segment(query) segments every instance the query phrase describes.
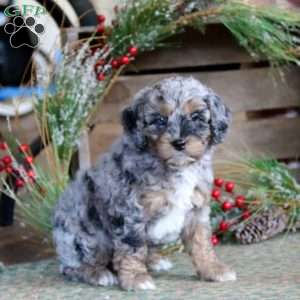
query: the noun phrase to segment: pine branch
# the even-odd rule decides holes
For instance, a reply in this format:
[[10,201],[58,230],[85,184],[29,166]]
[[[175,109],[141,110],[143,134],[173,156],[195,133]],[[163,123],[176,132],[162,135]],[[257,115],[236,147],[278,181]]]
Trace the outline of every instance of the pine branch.
[[108,39],[108,43],[113,50],[113,56],[117,57],[125,54],[131,44],[139,48],[140,52],[149,51],[161,46],[162,41],[175,34],[172,30],[166,32],[165,28],[175,17],[173,8],[174,8],[170,0],[140,0],[136,1],[127,1],[125,6],[120,10],[116,17],[116,24],[111,33]]
[[256,58],[261,58],[269,60],[275,66],[281,65],[287,63],[299,63],[298,54],[292,51],[298,47],[296,35],[299,35],[300,14],[284,10],[274,7],[258,7],[238,1],[227,1],[222,7],[219,19],[230,31],[237,39],[241,45],[247,49],[250,54]]
[[[295,13],[272,7],[259,7],[242,2],[233,0],[229,1],[210,1],[209,5],[204,1],[196,1],[192,0],[180,1],[165,0],[161,1],[155,0],[139,0],[137,1],[128,1],[126,8],[117,15],[118,24],[112,31],[111,35],[108,39],[109,43],[114,47],[113,54],[117,56],[125,53],[129,45],[133,45],[138,46],[141,52],[148,51],[158,47],[163,46],[166,39],[183,30],[188,26],[192,26],[197,28],[203,30],[208,22],[221,22],[233,34],[243,48],[244,47],[255,59],[268,59],[275,67],[287,63],[299,63],[299,45],[296,36],[300,33],[299,29],[300,17],[299,13]],[[187,7],[193,7],[194,9],[190,11]]]

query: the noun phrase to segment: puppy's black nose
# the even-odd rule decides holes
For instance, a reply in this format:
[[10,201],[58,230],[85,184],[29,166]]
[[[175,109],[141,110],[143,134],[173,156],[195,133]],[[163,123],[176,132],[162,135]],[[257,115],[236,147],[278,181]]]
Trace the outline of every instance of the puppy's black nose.
[[182,139],[178,139],[176,140],[175,140],[171,143],[176,150],[181,151],[185,149],[185,146],[186,142]]

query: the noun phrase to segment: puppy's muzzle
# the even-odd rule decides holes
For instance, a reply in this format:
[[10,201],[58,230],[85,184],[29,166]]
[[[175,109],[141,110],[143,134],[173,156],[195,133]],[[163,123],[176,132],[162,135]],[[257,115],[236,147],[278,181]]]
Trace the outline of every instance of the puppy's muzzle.
[[178,139],[171,142],[171,143],[174,148],[178,151],[182,151],[185,150],[186,142],[186,141],[182,139]]

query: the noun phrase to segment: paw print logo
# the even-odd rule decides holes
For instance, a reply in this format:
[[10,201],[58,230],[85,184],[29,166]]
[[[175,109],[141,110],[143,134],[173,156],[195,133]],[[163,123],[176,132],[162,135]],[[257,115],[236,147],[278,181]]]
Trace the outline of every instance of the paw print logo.
[[14,18],[12,23],[7,23],[4,28],[4,30],[7,34],[11,34],[10,43],[13,48],[18,48],[22,46],[27,46],[33,48],[37,47],[39,43],[39,35],[44,33],[45,29],[43,25],[35,22],[37,21],[32,17],[25,18],[21,16],[18,16]]

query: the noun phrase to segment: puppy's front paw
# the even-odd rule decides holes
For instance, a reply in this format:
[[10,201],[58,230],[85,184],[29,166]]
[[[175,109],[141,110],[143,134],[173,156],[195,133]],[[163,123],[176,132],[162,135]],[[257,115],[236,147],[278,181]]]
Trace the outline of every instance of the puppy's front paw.
[[221,263],[216,263],[209,266],[204,270],[202,270],[199,274],[202,278],[206,280],[220,282],[231,281],[235,281],[237,277],[235,271],[233,270],[229,267]]
[[135,276],[131,277],[124,278],[120,280],[121,282],[121,287],[126,290],[153,290],[156,288],[152,278],[149,274],[145,273],[140,273],[142,274],[136,274]]
[[156,261],[149,264],[148,266],[151,271],[156,272],[162,272],[170,270],[173,266],[172,262],[169,259],[165,258],[161,258]]
[[106,270],[107,271],[102,272],[100,276],[99,277],[98,281],[98,285],[103,286],[111,286],[116,285],[118,284],[118,280],[116,276],[112,273],[110,271]]

